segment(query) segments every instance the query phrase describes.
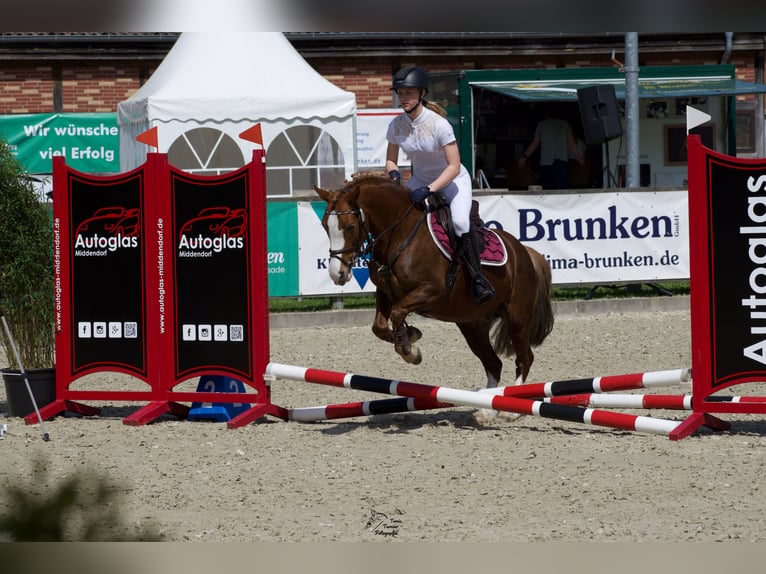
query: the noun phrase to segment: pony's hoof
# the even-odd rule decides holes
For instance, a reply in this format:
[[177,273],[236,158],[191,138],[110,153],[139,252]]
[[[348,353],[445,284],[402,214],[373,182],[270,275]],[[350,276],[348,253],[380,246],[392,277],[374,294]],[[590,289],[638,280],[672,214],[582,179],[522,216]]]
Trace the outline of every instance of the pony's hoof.
[[422,332],[417,328],[409,325],[407,331],[410,343],[414,343],[422,338]]
[[487,425],[497,421],[513,422],[524,416],[523,414],[500,411],[489,409],[481,409],[474,413],[473,417],[475,422],[480,425]]
[[480,409],[473,414],[473,418],[476,423],[480,425],[486,425],[490,424],[497,419],[498,415],[498,411],[493,410],[489,409]]
[[410,348],[408,353],[402,349],[397,346],[396,351],[403,359],[407,364],[418,365],[422,362],[422,356],[421,352],[419,348]]
[[414,365],[419,365],[422,361],[422,355],[419,349],[418,348],[416,352],[411,354],[409,359],[407,361]]
[[512,422],[517,420],[524,416],[523,414],[519,413],[514,413],[510,412],[500,411],[498,413],[498,417],[503,420],[507,422]]

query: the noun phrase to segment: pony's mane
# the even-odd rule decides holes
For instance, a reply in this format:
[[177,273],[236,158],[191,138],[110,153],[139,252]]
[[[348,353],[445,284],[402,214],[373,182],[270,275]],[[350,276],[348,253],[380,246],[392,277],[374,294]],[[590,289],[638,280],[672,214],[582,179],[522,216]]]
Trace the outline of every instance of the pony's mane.
[[352,175],[350,181],[346,181],[345,189],[349,190],[353,188],[357,189],[372,188],[379,188],[385,190],[386,194],[391,194],[395,197],[399,196],[406,197],[407,188],[403,185],[392,182],[386,173],[378,171],[370,171],[366,172],[359,172]]
[[[347,191],[358,190],[368,198],[371,192],[372,197],[388,198],[386,201],[393,199],[410,201],[407,194],[407,189],[404,185],[393,182],[386,173],[370,171],[368,172],[359,172],[352,175],[350,180],[346,180],[344,188]],[[381,194],[376,193],[375,190],[379,190]]]
[[346,182],[349,186],[355,186],[367,184],[376,184],[391,183],[390,179],[385,173],[376,171],[371,171],[369,172],[358,172],[351,175],[351,180]]

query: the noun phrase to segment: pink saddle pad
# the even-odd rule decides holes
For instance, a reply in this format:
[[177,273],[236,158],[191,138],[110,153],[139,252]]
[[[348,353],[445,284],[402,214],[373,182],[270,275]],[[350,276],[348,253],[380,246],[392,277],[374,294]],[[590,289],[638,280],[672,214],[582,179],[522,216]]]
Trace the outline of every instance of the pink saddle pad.
[[[504,265],[507,259],[507,254],[505,246],[496,233],[492,229],[483,228],[482,231],[484,239],[484,248],[480,256],[482,264],[493,265]],[[449,244],[447,233],[443,227],[439,222],[434,212],[432,212],[427,219],[430,233],[435,242],[442,252],[448,259],[452,260],[454,256],[453,250]]]

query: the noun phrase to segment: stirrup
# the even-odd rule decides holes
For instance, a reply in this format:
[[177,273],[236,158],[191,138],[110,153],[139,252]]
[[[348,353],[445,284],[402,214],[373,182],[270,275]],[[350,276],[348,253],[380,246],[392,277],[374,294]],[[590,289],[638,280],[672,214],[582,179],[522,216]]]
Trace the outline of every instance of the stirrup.
[[479,305],[491,299],[495,296],[495,291],[491,284],[482,276],[476,276],[471,283],[471,292],[473,300],[476,305]]

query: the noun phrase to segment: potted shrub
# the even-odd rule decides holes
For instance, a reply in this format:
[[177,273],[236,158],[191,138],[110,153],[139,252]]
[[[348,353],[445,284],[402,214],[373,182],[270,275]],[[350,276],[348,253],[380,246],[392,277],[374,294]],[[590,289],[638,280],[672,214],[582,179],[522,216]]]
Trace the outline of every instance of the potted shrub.
[[5,138],[0,135],[0,303],[22,363],[18,366],[10,341],[5,332],[4,326],[0,325],[0,338],[9,367],[2,370],[10,416],[24,416],[33,410],[20,368],[25,369],[38,407],[55,400],[55,334],[53,258],[53,232],[49,205],[40,201],[28,173],[14,156]]

